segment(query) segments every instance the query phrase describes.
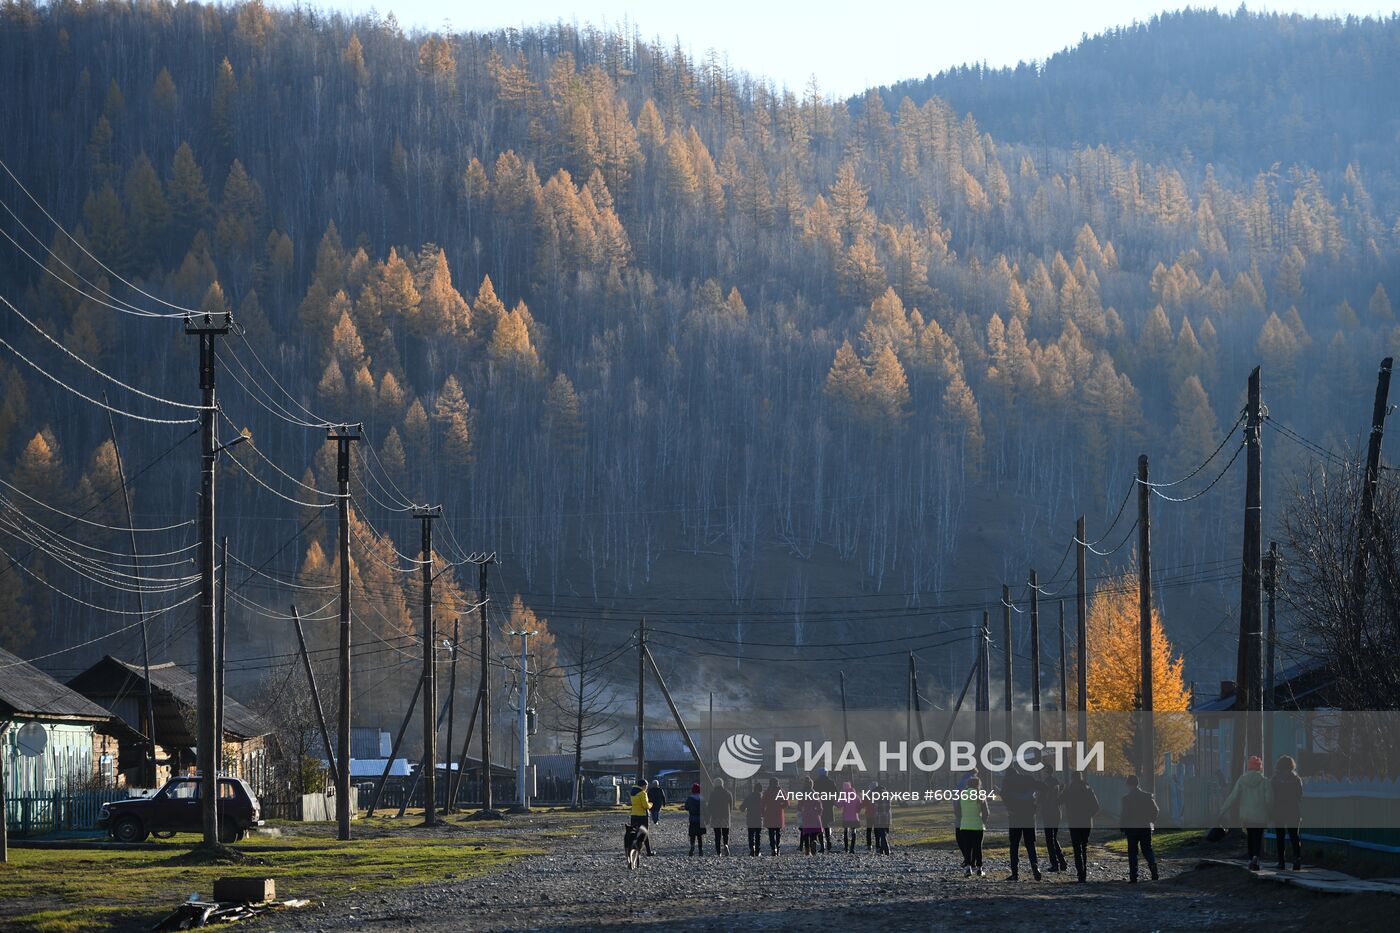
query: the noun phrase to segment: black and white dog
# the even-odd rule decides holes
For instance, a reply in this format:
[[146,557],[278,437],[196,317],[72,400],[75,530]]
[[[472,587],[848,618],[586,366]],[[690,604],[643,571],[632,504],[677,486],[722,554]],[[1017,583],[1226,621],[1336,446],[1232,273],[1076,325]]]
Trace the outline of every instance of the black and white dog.
[[630,824],[626,825],[624,837],[624,848],[628,862],[629,870],[637,870],[643,848],[650,850],[648,830],[646,826],[637,826]]

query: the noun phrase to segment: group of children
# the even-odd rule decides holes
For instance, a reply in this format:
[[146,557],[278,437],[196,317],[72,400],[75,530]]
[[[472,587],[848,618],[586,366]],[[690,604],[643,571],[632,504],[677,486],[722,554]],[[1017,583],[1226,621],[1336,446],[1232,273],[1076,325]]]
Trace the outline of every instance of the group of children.
[[[737,808],[745,814],[749,854],[758,858],[763,848],[763,833],[766,828],[769,855],[779,855],[790,807],[796,810],[800,851],[809,855],[834,851],[833,830],[839,805],[844,852],[856,852],[860,831],[864,829],[866,850],[888,855],[891,805],[878,781],[869,789],[875,793],[863,799],[849,781],[844,782],[838,799],[836,786],[823,768],[816,778],[803,777],[799,799],[794,805],[785,797],[776,779],[770,779],[764,788],[756,781]],[[705,855],[705,837],[712,829],[715,854],[728,855],[734,798],[721,779],[716,779],[707,796],[697,782],[682,805],[689,817],[689,856]],[[631,790],[633,824],[655,823],[659,817],[659,807],[653,807],[656,791],[639,782]]]
[[[1048,769],[1038,776],[1014,765],[995,789],[984,790],[977,771],[964,778],[953,798],[954,829],[966,877],[984,876],[982,843],[991,819],[989,798],[1005,808],[1010,841],[1008,881],[1019,880],[1020,851],[1023,845],[1035,880],[1042,878],[1036,842],[1038,827],[1043,833],[1048,872],[1069,871],[1058,833],[1062,822],[1068,826],[1078,883],[1087,882],[1088,842],[1101,804],[1081,772],[1073,772],[1065,785]],[[832,828],[840,821],[844,853],[855,853],[862,828],[867,851],[890,855],[891,797],[877,780],[862,795],[846,780],[839,792],[824,768],[815,777],[801,777],[798,794],[785,795],[774,777],[762,789],[756,780],[738,807],[745,815],[750,856],[759,857],[765,828],[770,856],[779,855],[789,807],[796,809],[800,851],[808,855],[834,851]],[[1300,866],[1298,827],[1303,789],[1291,757],[1281,756],[1272,779],[1263,777],[1261,761],[1255,756],[1224,806],[1227,811],[1236,805],[1247,832],[1251,868],[1257,870],[1265,826],[1277,828],[1279,869],[1284,867],[1284,835],[1291,836],[1294,870]],[[1159,809],[1152,794],[1139,787],[1136,776],[1129,776],[1119,810],[1119,824],[1128,844],[1129,882],[1138,881],[1140,860],[1145,863],[1152,880],[1157,880],[1158,870],[1152,840]],[[729,855],[729,829],[735,799],[719,778],[706,796],[697,782],[682,806],[689,815],[689,855],[704,855],[704,836],[712,829],[716,854]],[[633,825],[657,821],[660,807],[654,805],[659,789],[639,783],[633,787]]]

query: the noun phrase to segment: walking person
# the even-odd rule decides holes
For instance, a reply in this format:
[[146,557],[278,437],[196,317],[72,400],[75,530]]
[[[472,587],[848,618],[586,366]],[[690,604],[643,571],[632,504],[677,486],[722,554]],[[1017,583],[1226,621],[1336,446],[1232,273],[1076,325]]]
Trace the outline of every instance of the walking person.
[[980,778],[974,776],[966,781],[961,794],[954,799],[955,835],[960,850],[963,856],[964,876],[970,878],[975,870],[978,877],[983,877],[982,845],[986,827],[990,820],[990,809],[986,799],[982,794]]
[[1064,818],[1068,826],[1075,862],[1078,883],[1087,883],[1087,845],[1092,831],[1093,817],[1100,811],[1100,805],[1094,790],[1085,780],[1082,771],[1074,771],[1061,796],[1061,802]]
[[800,851],[807,855],[814,855],[823,849],[823,824],[822,819],[823,803],[818,797],[813,779],[805,776],[802,783],[803,796],[798,805],[800,837]]
[[1277,760],[1271,782],[1274,821],[1279,871],[1285,870],[1285,851],[1284,847],[1285,833],[1290,836],[1292,851],[1292,867],[1295,872],[1301,870],[1301,853],[1300,832],[1303,785],[1296,771],[1296,762],[1291,756],[1283,755]]
[[1061,788],[1058,780],[1053,772],[1047,771],[1040,785],[1037,797],[1037,803],[1043,830],[1049,872],[1061,872],[1067,870],[1067,864],[1063,856],[1063,852],[1058,840],[1058,832],[1061,819]]
[[823,836],[821,850],[829,854],[833,851],[831,828],[834,820],[834,811],[837,788],[834,780],[830,777],[826,768],[819,768],[818,776],[814,783],[815,790],[821,795]]
[[1154,795],[1141,789],[1137,775],[1131,775],[1126,778],[1127,793],[1122,798],[1120,810],[1120,824],[1127,841],[1129,865],[1129,883],[1138,883],[1139,852],[1146,861],[1152,881],[1158,880],[1158,869],[1152,843],[1152,837],[1159,811]]
[[779,854],[785,819],[785,808],[778,783],[775,778],[771,778],[762,796],[762,811],[763,825],[767,829],[770,854],[775,857]]
[[872,803],[870,820],[874,835],[875,854],[891,855],[888,837],[892,820],[892,801],[882,785],[877,782],[872,788]]
[[647,791],[647,795],[650,803],[650,812],[652,825],[658,823],[663,808],[668,801],[658,779],[653,779]]
[[717,855],[729,855],[729,835],[733,797],[724,785],[723,779],[715,778],[708,800],[708,822],[714,833],[714,847]]
[[691,788],[691,792],[685,801],[683,805],[689,816],[689,822],[688,835],[690,848],[688,855],[695,856],[698,847],[698,855],[704,857],[704,837],[707,829],[704,824],[705,804],[699,783],[694,783]]
[[[650,805],[647,786],[644,780],[639,779],[632,785],[629,799],[630,805],[630,824],[634,827],[647,828],[649,820],[649,809]],[[647,856],[653,855],[649,833],[643,838]]]
[[752,857],[760,856],[763,822],[763,797],[758,781],[753,781],[750,790],[739,807],[745,814],[749,850]]
[[1040,882],[1041,876],[1035,844],[1035,822],[1037,806],[1038,783],[1018,765],[1013,764],[1003,780],[1001,793],[1009,824],[1010,864],[1010,873],[1005,881],[1019,881],[1019,847],[1024,842],[1034,879]]
[[856,850],[856,844],[860,827],[862,809],[859,795],[850,781],[844,781],[841,790],[841,820],[843,831],[843,848],[846,853],[853,854]]
[[1271,782],[1264,776],[1262,759],[1258,755],[1248,758],[1246,771],[1241,775],[1220,809],[1222,818],[1234,807],[1238,807],[1239,822],[1245,827],[1247,843],[1247,853],[1250,871],[1259,871],[1264,834],[1271,818],[1272,788]]

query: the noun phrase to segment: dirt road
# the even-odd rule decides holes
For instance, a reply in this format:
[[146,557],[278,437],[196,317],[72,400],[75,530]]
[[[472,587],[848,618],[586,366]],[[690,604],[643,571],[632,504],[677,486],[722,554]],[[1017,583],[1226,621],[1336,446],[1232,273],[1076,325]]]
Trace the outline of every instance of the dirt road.
[[684,817],[664,819],[655,833],[657,855],[629,874],[621,850],[621,819],[615,816],[557,826],[506,824],[488,831],[506,838],[537,841],[550,850],[486,877],[434,886],[363,893],[311,911],[272,917],[258,925],[273,930],[409,929],[427,931],[584,929],[606,924],[664,924],[668,930],[817,930],[855,923],[862,930],[954,929],[1107,930],[1316,929],[1319,921],[1357,910],[1354,904],[1260,882],[1230,868],[1196,869],[1197,860],[1164,861],[1161,882],[1127,885],[1124,858],[1096,847],[1089,885],[1076,885],[1070,875],[1047,874],[1041,883],[1031,881],[1023,863],[1022,881],[1007,883],[1005,858],[988,864],[986,879],[964,879],[957,852],[939,848],[898,848],[887,858],[865,852],[803,857],[792,844],[777,858],[747,856],[741,827],[727,856],[687,857]]

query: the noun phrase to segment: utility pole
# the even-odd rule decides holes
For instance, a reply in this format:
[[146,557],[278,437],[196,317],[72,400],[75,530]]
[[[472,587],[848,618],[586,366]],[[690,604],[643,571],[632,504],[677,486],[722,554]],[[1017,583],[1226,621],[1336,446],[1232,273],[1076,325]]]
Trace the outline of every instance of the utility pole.
[[1250,372],[1244,434],[1247,458],[1246,494],[1243,535],[1240,628],[1237,662],[1236,709],[1244,712],[1243,722],[1236,722],[1232,768],[1236,779],[1243,771],[1246,754],[1262,751],[1258,733],[1259,722],[1255,713],[1260,707],[1260,640],[1262,625],[1260,594],[1262,579],[1262,466],[1261,433],[1263,414],[1260,368],[1256,367]]
[[215,348],[216,336],[229,334],[233,317],[227,313],[219,317],[207,313],[196,316],[186,315],[184,333],[199,337],[199,375],[202,400],[200,415],[201,445],[201,481],[198,560],[201,579],[197,631],[198,656],[197,719],[198,764],[200,773],[201,825],[204,845],[219,845],[216,807],[217,797],[217,764],[215,724],[215,479],[218,448],[215,437],[216,401],[216,365]]
[[437,707],[437,696],[435,670],[436,636],[432,611],[433,551],[432,522],[443,514],[440,506],[413,508],[412,516],[420,519],[422,556],[421,570],[423,591],[422,595],[423,707],[423,745],[424,826],[432,826],[437,824],[436,801],[437,726],[434,717]]
[[990,740],[990,688],[989,665],[989,612],[984,609],[978,634],[977,674],[977,716],[975,730],[976,744],[980,750]]
[[1076,577],[1077,645],[1078,737],[1079,741],[1087,741],[1087,598],[1086,557],[1087,544],[1085,520],[1081,514],[1076,523]]
[[340,585],[339,614],[339,659],[338,758],[336,794],[337,838],[345,842],[351,838],[350,778],[352,697],[351,668],[351,612],[349,534],[350,464],[350,444],[360,440],[361,424],[344,424],[328,429],[327,439],[337,443],[339,581]]
[[293,604],[291,608],[300,652],[315,706],[318,725],[325,750],[329,771],[331,772],[333,784],[338,785],[338,766],[333,754],[327,725],[313,669],[306,646],[302,624],[297,607]]
[[[906,680],[906,737],[905,750],[912,749],[912,728],[915,688],[914,680],[915,676],[913,655],[911,650],[908,654]],[[906,792],[912,791],[912,768],[906,768]]]
[[1366,466],[1358,520],[1357,545],[1353,562],[1351,581],[1349,632],[1353,648],[1360,649],[1364,624],[1364,611],[1367,568],[1374,526],[1374,495],[1379,481],[1380,461],[1385,419],[1388,413],[1388,396],[1392,367],[1392,358],[1388,357],[1381,362],[1373,407],[1372,424],[1369,438]]
[[[455,709],[455,690],[458,654],[458,644],[460,619],[454,619],[452,641],[450,647],[451,656],[449,684],[446,743],[444,756],[447,768],[446,782],[448,791],[455,787],[452,768],[453,764],[452,756]],[[449,798],[445,801],[444,810],[449,813],[454,811],[455,800],[451,798],[449,793]]]
[[644,699],[645,685],[645,658],[646,654],[645,619],[639,621],[638,636],[638,659],[636,705],[636,743],[635,754],[637,765],[637,780],[642,783],[646,782],[645,759],[645,703]]
[[1033,737],[1037,742],[1041,741],[1041,677],[1039,612],[1039,592],[1037,572],[1032,568],[1029,573],[1030,607],[1030,625],[1031,645],[1030,671],[1032,698]]
[[[1276,709],[1275,685],[1276,681],[1276,597],[1278,574],[1278,543],[1271,540],[1266,560],[1267,624],[1265,671],[1263,689],[1263,709],[1271,712]],[[1267,762],[1273,759],[1273,717],[1269,717],[1264,725],[1265,754],[1263,759]]]
[[846,681],[844,669],[839,674],[843,732],[843,747],[850,742],[849,734],[846,691]]
[[520,679],[518,716],[519,754],[517,779],[518,787],[518,812],[529,812],[531,795],[528,785],[528,778],[530,766],[529,747],[529,730],[528,641],[528,637],[538,635],[538,631],[530,630],[510,631],[511,636],[519,636],[521,640],[519,673]]
[[1067,664],[1066,653],[1065,607],[1063,598],[1059,602],[1059,677],[1060,695],[1059,699],[1060,719],[1060,740],[1068,740]]
[[491,745],[491,718],[490,637],[487,615],[489,566],[497,561],[493,553],[479,562],[479,605],[481,640],[481,671],[478,703],[482,722],[481,749],[482,757],[482,800],[481,813],[485,814],[493,812]]
[[[153,708],[153,688],[150,677],[150,660],[148,626],[141,587],[139,553],[129,493],[124,470],[124,465],[115,429],[113,414],[109,405],[107,413],[115,461],[121,487],[131,549],[133,573],[137,583],[137,608],[141,618],[140,626],[144,687],[143,696],[145,720],[144,734],[147,742],[147,777],[150,788],[159,786],[158,777],[155,728]],[[104,403],[108,402],[105,390],[102,395]]]
[[1151,563],[1150,507],[1149,462],[1147,454],[1141,454],[1138,461],[1139,544],[1140,654],[1139,706],[1140,712],[1139,737],[1141,752],[1139,778],[1142,788],[1150,794],[1155,790],[1155,738],[1152,718],[1154,706],[1152,656],[1152,588]]
[[1004,663],[1004,703],[1006,719],[1005,726],[1005,740],[1008,746],[1013,746],[1013,673],[1011,607],[1009,585],[1002,584],[1002,606],[1004,643],[1003,647]]
[[226,654],[228,619],[227,605],[228,583],[228,535],[221,538],[220,580],[216,638],[216,680],[215,684],[216,704],[215,726],[217,765],[222,770],[225,714],[226,670]]

